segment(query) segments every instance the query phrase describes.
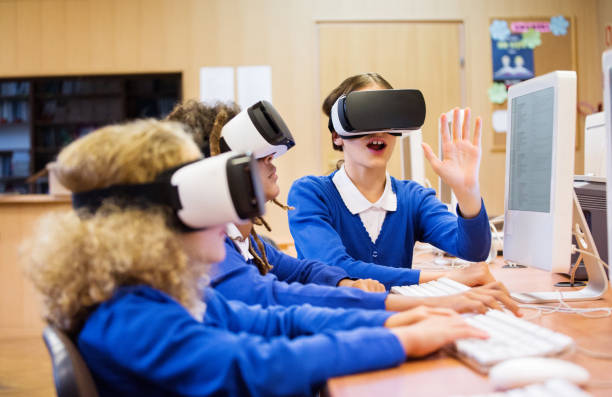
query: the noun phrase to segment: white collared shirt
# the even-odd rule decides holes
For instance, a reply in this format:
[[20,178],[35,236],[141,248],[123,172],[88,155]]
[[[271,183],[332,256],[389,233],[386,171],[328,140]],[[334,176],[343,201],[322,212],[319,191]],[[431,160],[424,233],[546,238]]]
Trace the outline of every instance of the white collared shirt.
[[381,230],[387,211],[396,211],[397,207],[397,199],[396,194],[392,191],[390,176],[386,173],[385,187],[382,195],[375,203],[371,203],[357,188],[347,175],[343,165],[333,177],[332,180],[342,199],[347,208],[353,215],[358,214],[373,243],[375,243]]
[[254,258],[249,251],[249,237],[243,238],[242,234],[234,223],[228,223],[226,229],[226,233],[229,238],[233,240],[238,247],[241,254],[247,261]]

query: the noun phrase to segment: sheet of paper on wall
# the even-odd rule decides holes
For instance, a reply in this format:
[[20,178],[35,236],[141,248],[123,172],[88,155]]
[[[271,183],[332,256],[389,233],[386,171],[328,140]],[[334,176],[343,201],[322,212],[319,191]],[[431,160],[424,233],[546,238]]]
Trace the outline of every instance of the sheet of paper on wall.
[[238,102],[242,109],[244,109],[261,100],[272,101],[271,65],[262,65],[260,66],[241,66],[237,68]]
[[200,70],[200,101],[208,103],[235,101],[234,86],[234,67],[202,67]]

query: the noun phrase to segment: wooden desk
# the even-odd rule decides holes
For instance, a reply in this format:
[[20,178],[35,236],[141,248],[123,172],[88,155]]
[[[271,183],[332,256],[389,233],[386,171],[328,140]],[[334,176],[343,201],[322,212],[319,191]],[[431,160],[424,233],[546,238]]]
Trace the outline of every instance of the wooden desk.
[[70,196],[55,197],[48,195],[0,195],[0,338],[28,336],[40,336],[43,328],[39,299],[29,281],[26,280],[21,270],[19,263],[18,247],[23,240],[31,234],[35,221],[46,212],[58,210],[65,210],[71,207]]
[[[386,370],[335,378],[328,382],[326,392],[333,397],[386,396],[426,396],[430,397],[491,392],[494,390],[486,377],[472,370],[461,362],[442,351],[421,360],[410,360],[398,367]],[[524,317],[537,324],[571,336],[577,345],[585,349],[612,354],[612,316],[601,319],[591,319],[575,314],[556,313],[534,318],[536,311],[523,309]],[[552,286],[556,281],[565,280],[562,276],[528,268],[522,269],[502,269],[500,258],[490,267],[496,278],[504,282],[510,291],[514,292],[554,290]],[[559,357],[584,366],[591,373],[591,381],[612,380],[612,361],[593,358],[576,351]],[[612,292],[609,288],[603,300],[578,303],[568,303],[573,307],[612,307]],[[586,390],[595,396],[612,396],[612,388],[587,388]]]

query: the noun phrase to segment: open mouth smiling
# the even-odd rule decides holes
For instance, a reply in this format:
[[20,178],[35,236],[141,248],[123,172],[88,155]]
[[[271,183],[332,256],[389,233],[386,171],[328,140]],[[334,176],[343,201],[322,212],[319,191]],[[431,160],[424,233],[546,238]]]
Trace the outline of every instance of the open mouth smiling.
[[369,149],[376,151],[381,151],[385,149],[387,145],[384,139],[375,136],[368,139],[368,141],[366,145]]

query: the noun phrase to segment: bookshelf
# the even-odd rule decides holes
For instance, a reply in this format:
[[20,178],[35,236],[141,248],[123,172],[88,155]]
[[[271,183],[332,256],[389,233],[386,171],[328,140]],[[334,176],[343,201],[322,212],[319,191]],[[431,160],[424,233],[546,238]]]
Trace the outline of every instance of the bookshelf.
[[62,76],[0,79],[0,193],[47,193],[49,181],[44,177],[31,184],[26,183],[27,177],[43,169],[50,162],[54,160],[61,149],[74,140],[104,125],[141,118],[161,118],[170,112],[176,103],[182,100],[182,73],[156,73],[149,74],[97,75]]

